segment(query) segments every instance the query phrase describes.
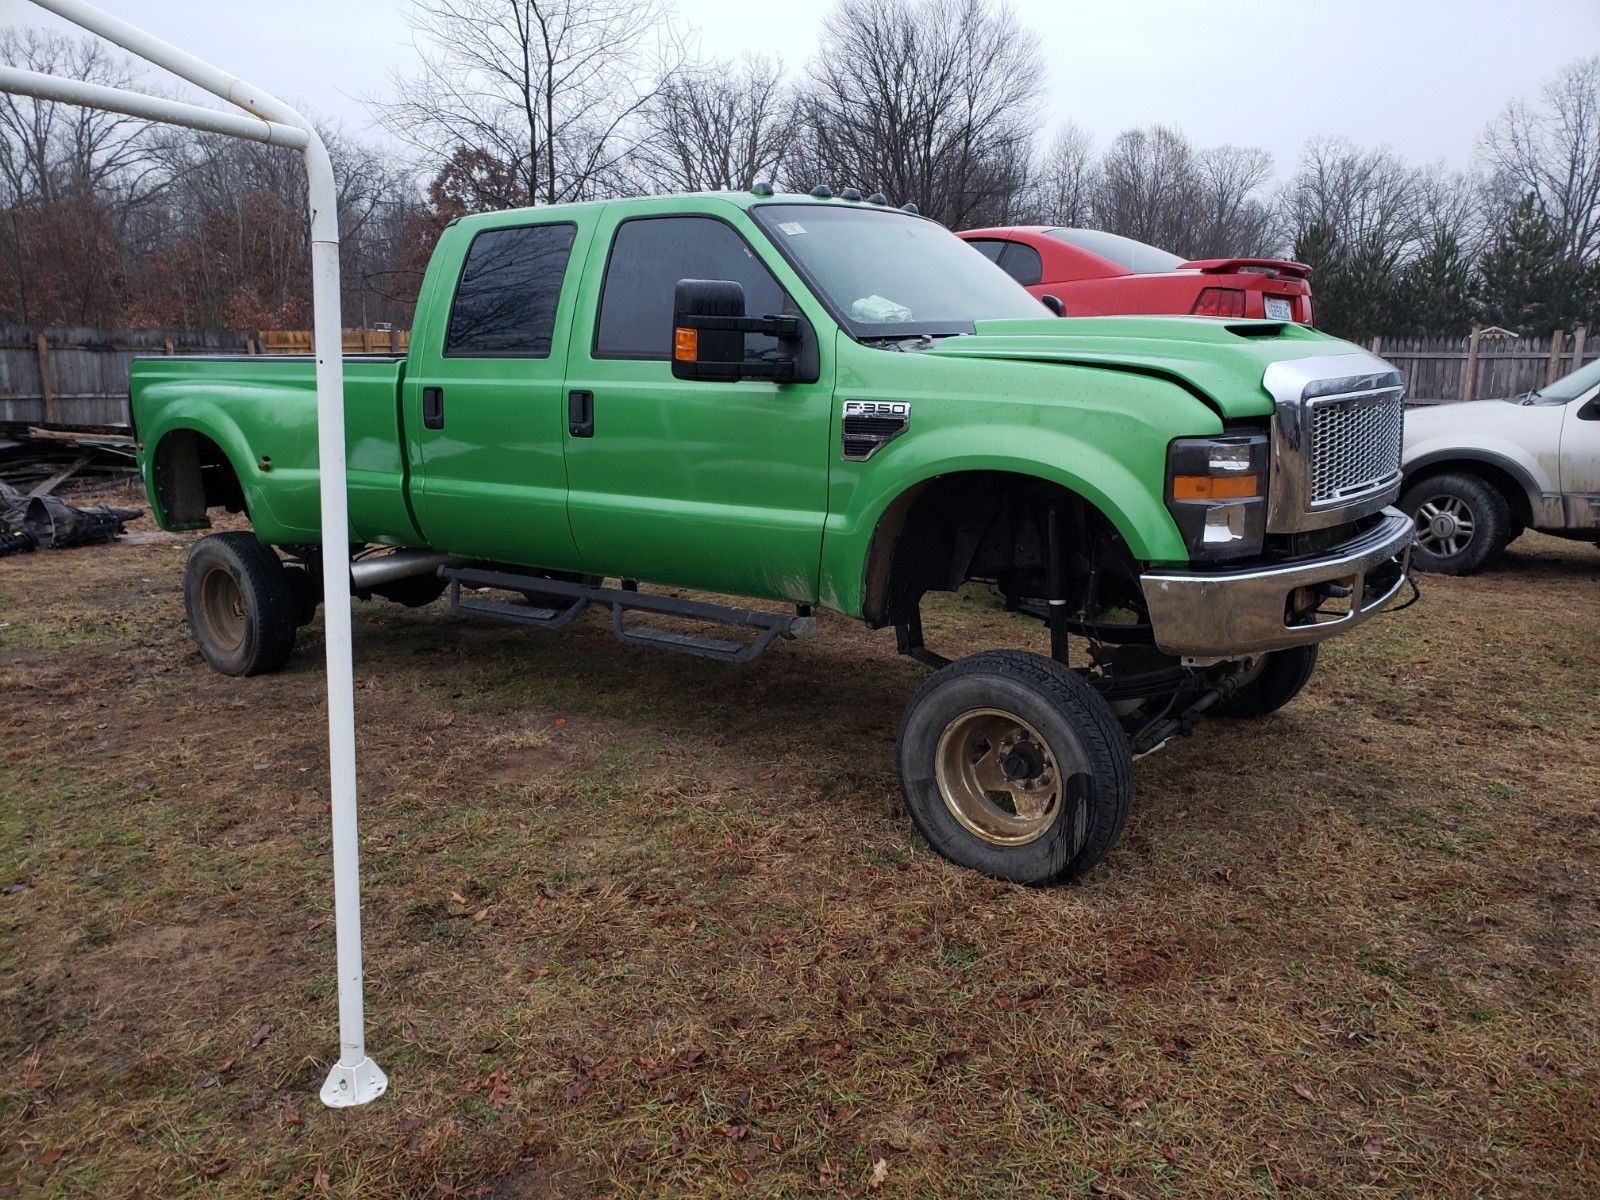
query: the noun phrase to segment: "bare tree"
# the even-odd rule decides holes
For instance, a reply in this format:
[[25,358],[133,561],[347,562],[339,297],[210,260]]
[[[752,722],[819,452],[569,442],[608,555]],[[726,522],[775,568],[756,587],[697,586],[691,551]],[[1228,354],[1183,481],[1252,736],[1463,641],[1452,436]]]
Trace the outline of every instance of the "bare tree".
[[1263,189],[1273,176],[1273,157],[1263,149],[1225,145],[1201,151],[1195,158],[1196,207],[1198,218],[1192,241],[1182,251],[1196,257],[1271,255],[1281,242],[1278,216]]
[[736,64],[719,62],[682,72],[664,84],[642,111],[649,134],[636,152],[635,161],[650,185],[661,191],[748,190],[757,179],[774,179],[793,142],[792,100],[784,86],[781,63],[753,55]]
[[1199,219],[1196,153],[1185,137],[1175,129],[1159,126],[1121,132],[1111,143],[1101,161],[1101,183],[1094,198],[1093,217],[1099,228],[1182,253]]
[[1091,136],[1076,124],[1069,124],[1058,131],[1033,172],[1020,205],[1023,220],[1029,223],[1072,227],[1083,226],[1090,221],[1094,195],[1100,179]]
[[388,130],[415,149],[432,174],[476,159],[478,181],[504,180],[503,188],[476,197],[494,207],[588,199],[615,187],[623,164],[639,144],[639,112],[675,74],[682,60],[663,0],[417,0],[411,18],[422,69],[417,75],[395,75],[396,100],[374,104]]
[[1019,25],[1010,9],[984,0],[843,0],[828,19],[799,104],[805,133],[788,170],[791,179],[806,186],[823,181],[883,192],[898,202],[914,199],[925,213],[954,227],[980,223],[1002,214],[1025,180],[1035,124],[1035,105],[1043,70],[1036,36]]
[[1424,232],[1417,171],[1397,157],[1390,148],[1360,149],[1345,138],[1316,138],[1307,143],[1298,172],[1288,184],[1281,198],[1291,237],[1298,238],[1313,227],[1327,227],[1340,244],[1349,247],[1365,244],[1388,246],[1396,257],[1402,257]]
[[1480,138],[1480,151],[1493,174],[1494,194],[1501,210],[1515,205],[1531,193],[1560,233],[1569,256],[1586,260],[1600,252],[1600,58],[1600,54],[1571,63],[1543,89],[1543,107],[1533,107],[1521,100],[1512,101]]
[[[131,216],[158,193],[165,179],[153,168],[152,153],[156,140],[148,123],[121,114],[0,94],[0,205],[4,205],[8,268],[13,290],[12,312],[25,321],[41,317],[91,323],[113,307],[118,289],[117,256],[107,251],[121,241]],[[114,87],[129,87],[138,76],[124,59],[111,55],[96,38],[71,38],[30,28],[0,30],[0,61],[26,69]]]

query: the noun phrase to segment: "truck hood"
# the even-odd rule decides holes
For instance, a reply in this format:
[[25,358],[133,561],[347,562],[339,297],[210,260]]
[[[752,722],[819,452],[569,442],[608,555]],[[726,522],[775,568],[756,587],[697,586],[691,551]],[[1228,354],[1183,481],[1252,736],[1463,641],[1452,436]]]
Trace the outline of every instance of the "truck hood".
[[1270,415],[1274,400],[1261,383],[1266,369],[1273,362],[1359,351],[1358,347],[1292,322],[1175,317],[1051,318],[977,322],[974,334],[944,338],[923,353],[988,360],[1072,364],[1169,378],[1202,398],[1226,420]]

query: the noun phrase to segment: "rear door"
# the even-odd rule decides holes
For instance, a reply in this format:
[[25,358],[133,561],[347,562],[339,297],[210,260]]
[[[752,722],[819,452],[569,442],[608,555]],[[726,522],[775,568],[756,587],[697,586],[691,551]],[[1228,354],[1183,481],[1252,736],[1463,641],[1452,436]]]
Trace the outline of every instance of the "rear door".
[[820,379],[817,383],[696,382],[674,379],[670,365],[674,292],[679,279],[735,280],[744,286],[748,315],[799,314],[817,331],[832,330],[819,306],[770,247],[763,259],[761,235],[736,206],[709,202],[701,213],[623,216],[627,209],[611,208],[595,234],[591,257],[605,254],[604,269],[587,269],[568,362],[566,389],[592,418],[567,429],[570,522],[586,571],[800,602],[815,601],[826,500],[833,361],[831,335],[820,338]]
[[436,264],[429,278],[431,319],[418,322],[403,398],[407,432],[419,478],[413,489],[419,526],[435,548],[500,561],[559,569],[574,569],[578,556],[566,515],[564,372],[582,260],[599,209],[577,209],[547,222],[507,221],[504,225],[484,224],[450,241],[453,260]]

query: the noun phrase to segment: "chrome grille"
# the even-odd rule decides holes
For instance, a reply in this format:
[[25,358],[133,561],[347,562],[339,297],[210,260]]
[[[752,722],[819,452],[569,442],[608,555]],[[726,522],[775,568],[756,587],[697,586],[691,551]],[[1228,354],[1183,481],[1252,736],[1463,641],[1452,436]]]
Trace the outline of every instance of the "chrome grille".
[[1318,507],[1351,501],[1393,483],[1399,477],[1403,428],[1402,400],[1398,392],[1313,401],[1310,406],[1310,444],[1311,506]]

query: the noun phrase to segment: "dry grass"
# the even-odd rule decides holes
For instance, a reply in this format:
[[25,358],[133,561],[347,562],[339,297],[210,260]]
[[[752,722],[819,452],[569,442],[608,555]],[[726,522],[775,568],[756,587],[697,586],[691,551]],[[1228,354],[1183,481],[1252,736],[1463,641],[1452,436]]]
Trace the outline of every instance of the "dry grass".
[[[185,637],[179,586],[187,539],[151,538],[0,562],[0,1005],[0,1196],[907,1196],[1589,1196],[1600,1190],[1596,762],[1600,553],[1530,534],[1497,572],[1473,581],[1426,580],[1424,603],[1332,648],[1303,699],[1257,724],[1219,724],[1139,765],[1136,811],[1121,849],[1082,886],[1031,893],[952,869],[919,843],[900,806],[890,763],[893,728],[923,669],[893,656],[892,639],[840,620],[742,670],[621,648],[595,623],[554,639],[382,604],[356,617],[371,1049],[393,1078],[389,1096],[363,1111],[327,1112],[315,1100],[336,1040],[317,626],[281,676],[229,681],[206,670]],[[1015,642],[1032,633],[970,595],[940,605],[929,639],[948,651]]]

